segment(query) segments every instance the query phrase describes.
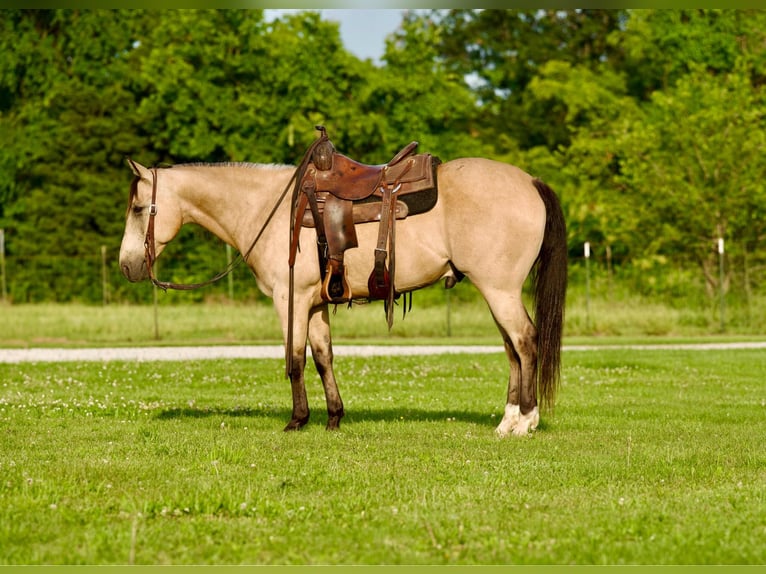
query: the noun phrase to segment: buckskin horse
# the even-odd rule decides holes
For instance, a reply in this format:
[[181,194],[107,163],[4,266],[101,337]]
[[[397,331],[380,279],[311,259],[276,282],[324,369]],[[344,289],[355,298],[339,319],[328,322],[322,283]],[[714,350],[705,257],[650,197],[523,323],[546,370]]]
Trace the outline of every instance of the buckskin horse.
[[[396,226],[394,289],[397,294],[410,292],[444,279],[447,286],[467,276],[485,299],[502,336],[510,371],[504,415],[496,430],[499,436],[527,434],[539,425],[538,393],[541,407],[552,407],[559,380],[561,341],[567,278],[566,228],[558,197],[546,184],[515,166],[483,158],[461,158],[434,165],[439,198],[428,211],[398,220]],[[310,420],[304,378],[307,339],[324,388],[328,413],[327,429],[338,429],[344,410],[333,369],[329,304],[322,294],[324,272],[316,251],[317,229],[305,225],[294,230],[295,203],[283,200],[297,173],[296,166],[245,163],[185,164],[149,169],[129,159],[133,178],[120,253],[120,270],[132,282],[150,279],[167,288],[152,275],[153,262],[185,223],[197,223],[237,250],[253,272],[259,289],[273,300],[283,331],[293,407],[291,419],[284,430],[298,430]],[[344,277],[352,299],[370,298],[370,278],[374,271],[374,253],[378,244],[380,223],[357,223],[355,246],[344,253]],[[534,269],[535,324],[522,303],[522,285]],[[292,252],[287,230],[304,248]]]

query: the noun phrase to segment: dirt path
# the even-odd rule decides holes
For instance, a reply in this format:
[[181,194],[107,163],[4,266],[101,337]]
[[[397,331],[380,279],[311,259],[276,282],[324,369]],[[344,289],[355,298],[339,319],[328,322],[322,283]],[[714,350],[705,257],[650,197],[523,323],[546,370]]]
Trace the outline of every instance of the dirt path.
[[[283,347],[276,345],[261,346],[205,346],[159,347],[94,348],[82,349],[44,348],[14,349],[0,349],[0,363],[90,361],[156,361],[222,359],[284,359]],[[383,356],[428,355],[459,353],[474,354],[503,353],[503,348],[499,346],[433,346],[413,345],[401,346],[335,345],[335,356],[360,356],[364,357]],[[563,351],[592,351],[616,349],[651,350],[691,350],[766,349],[766,341],[760,342],[623,345],[576,345],[564,346]]]

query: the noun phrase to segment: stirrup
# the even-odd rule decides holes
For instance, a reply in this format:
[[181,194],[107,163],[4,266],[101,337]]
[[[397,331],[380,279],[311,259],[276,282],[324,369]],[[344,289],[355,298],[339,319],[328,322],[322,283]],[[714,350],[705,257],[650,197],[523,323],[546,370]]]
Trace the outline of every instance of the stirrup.
[[384,262],[379,267],[376,263],[376,267],[372,271],[368,279],[368,286],[369,298],[373,300],[384,300],[388,299],[391,287],[389,271]]
[[351,301],[352,296],[350,287],[347,280],[346,266],[342,265],[334,274],[330,264],[328,264],[326,275],[322,284],[321,295],[322,299],[329,303],[343,303]]

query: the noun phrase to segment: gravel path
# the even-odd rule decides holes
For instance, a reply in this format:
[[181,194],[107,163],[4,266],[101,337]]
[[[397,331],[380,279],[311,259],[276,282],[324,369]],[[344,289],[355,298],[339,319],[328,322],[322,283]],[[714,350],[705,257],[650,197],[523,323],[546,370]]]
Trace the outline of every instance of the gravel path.
[[[205,346],[159,347],[94,348],[80,349],[46,348],[11,349],[0,349],[0,363],[90,361],[149,361],[227,359],[284,359],[283,347],[278,345],[261,346]],[[361,356],[365,357],[380,356],[428,355],[459,353],[474,354],[503,353],[502,346],[424,346],[420,345],[402,346],[334,345],[335,356]],[[578,345],[564,346],[563,351],[593,351],[615,349],[650,350],[691,350],[766,349],[766,341],[760,342],[681,344],[615,345]]]

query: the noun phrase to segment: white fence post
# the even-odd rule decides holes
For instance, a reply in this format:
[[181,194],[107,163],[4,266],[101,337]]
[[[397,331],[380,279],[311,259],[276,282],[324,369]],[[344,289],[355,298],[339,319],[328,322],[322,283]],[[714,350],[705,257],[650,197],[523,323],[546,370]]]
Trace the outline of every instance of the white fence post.
[[586,268],[586,330],[590,331],[590,263],[589,263],[591,254],[590,243],[585,241],[584,248],[584,252]]
[[725,332],[725,301],[724,278],[724,239],[719,237],[718,242],[719,266],[719,282],[720,304],[720,326],[721,332]]

